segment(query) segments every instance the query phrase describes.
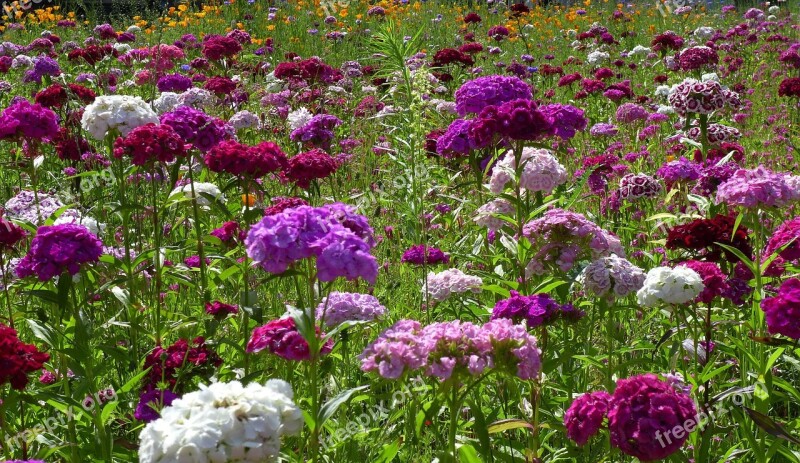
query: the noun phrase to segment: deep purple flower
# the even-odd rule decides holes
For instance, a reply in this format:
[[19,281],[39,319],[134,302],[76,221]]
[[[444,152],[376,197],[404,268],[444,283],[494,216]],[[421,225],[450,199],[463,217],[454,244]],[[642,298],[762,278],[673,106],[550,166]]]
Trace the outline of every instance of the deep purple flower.
[[434,247],[430,247],[422,244],[412,246],[404,252],[400,262],[418,265],[435,265],[441,263],[448,264],[451,257],[439,249]]
[[152,389],[141,394],[134,414],[134,418],[140,421],[147,423],[154,421],[160,418],[160,410],[172,404],[180,396],[169,390]]
[[72,224],[61,224],[63,225],[43,226],[38,228],[36,236],[32,240],[30,249],[16,268],[17,274],[21,279],[35,274],[41,281],[46,281],[67,272],[71,275],[77,274],[83,264],[93,263],[98,261],[103,252],[102,242],[84,226]]

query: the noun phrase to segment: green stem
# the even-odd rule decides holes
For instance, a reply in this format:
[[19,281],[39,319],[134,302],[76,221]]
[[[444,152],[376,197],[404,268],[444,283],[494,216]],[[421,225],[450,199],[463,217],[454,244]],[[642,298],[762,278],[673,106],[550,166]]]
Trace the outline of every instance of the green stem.
[[200,268],[200,286],[202,298],[201,305],[208,301],[207,286],[206,267],[202,230],[200,219],[198,200],[195,189],[193,169],[192,164],[190,160],[188,171],[192,201],[192,205],[195,233],[197,241],[198,252]]
[[450,408],[450,419],[448,437],[448,449],[454,463],[458,461],[456,450],[456,438],[458,426],[460,407],[460,401],[458,395],[457,384],[454,380],[451,387],[451,394],[449,406]]

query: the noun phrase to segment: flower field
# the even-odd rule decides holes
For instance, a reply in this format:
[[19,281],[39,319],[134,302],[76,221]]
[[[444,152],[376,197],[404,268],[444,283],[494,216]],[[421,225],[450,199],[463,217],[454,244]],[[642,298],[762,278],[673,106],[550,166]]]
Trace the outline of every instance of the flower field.
[[570,6],[477,1],[463,3],[405,0],[185,2],[161,11],[129,10],[109,18],[80,2],[81,11],[30,0],[5,6],[0,62],[0,462],[211,462],[415,463],[480,462],[800,462],[800,128],[800,6],[793,1],[747,4],[663,1],[626,4],[589,0]]

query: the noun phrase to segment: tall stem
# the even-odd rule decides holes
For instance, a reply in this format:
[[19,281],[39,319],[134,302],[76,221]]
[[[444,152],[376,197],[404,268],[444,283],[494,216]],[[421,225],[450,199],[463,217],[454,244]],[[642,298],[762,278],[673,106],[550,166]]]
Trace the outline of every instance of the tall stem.
[[193,167],[190,160],[188,171],[191,192],[193,213],[194,225],[197,242],[200,270],[201,284],[202,303],[208,302],[209,298],[207,292],[206,266],[203,241],[202,240],[203,235],[202,234],[198,202],[198,199],[196,195],[193,173]]
[[158,192],[155,179],[155,174],[151,179],[151,185],[153,212],[153,221],[155,244],[154,266],[155,268],[155,292],[154,296],[155,312],[155,323],[156,345],[161,345],[161,297],[162,287],[161,264],[161,236],[163,232],[163,227],[161,226],[158,205]]
[[460,404],[458,396],[457,384],[454,380],[451,386],[450,409],[450,420],[448,436],[448,449],[452,457],[454,462],[458,461],[456,450],[456,438],[458,426],[458,421],[460,409]]

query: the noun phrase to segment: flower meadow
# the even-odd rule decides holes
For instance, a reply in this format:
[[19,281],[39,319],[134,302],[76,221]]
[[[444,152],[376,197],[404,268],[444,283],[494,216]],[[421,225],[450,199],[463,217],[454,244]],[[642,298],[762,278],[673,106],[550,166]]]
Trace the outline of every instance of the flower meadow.
[[794,2],[720,4],[587,1],[570,6],[477,1],[462,4],[428,1],[275,2],[234,0],[180,4],[159,12],[98,21],[53,5],[6,10],[0,56],[0,462],[377,462],[800,462],[800,174],[796,158],[800,137],[800,15]]

